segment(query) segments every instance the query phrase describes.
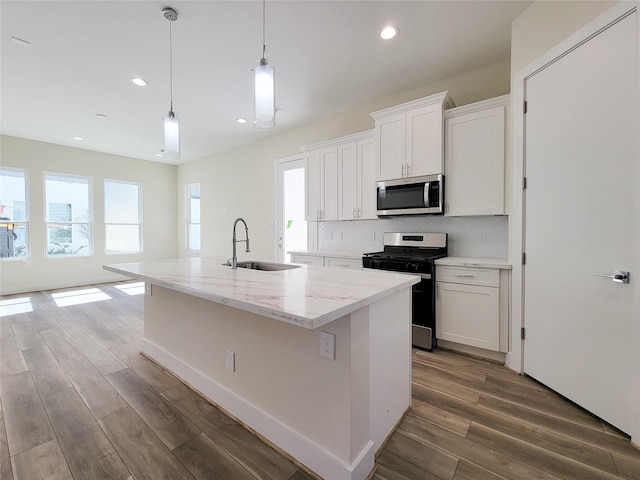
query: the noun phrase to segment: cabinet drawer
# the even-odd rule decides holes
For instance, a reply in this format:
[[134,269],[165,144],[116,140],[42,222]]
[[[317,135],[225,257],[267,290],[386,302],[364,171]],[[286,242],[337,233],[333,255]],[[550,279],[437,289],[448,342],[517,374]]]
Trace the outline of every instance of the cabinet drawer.
[[437,266],[436,274],[437,276],[437,281],[442,282],[495,287],[499,286],[499,269],[468,267]]
[[362,268],[362,260],[360,259],[345,258],[333,257],[325,257],[325,266],[343,268],[358,269]]
[[315,265],[324,266],[324,257],[320,256],[300,255],[291,255],[291,263],[303,264],[308,265]]

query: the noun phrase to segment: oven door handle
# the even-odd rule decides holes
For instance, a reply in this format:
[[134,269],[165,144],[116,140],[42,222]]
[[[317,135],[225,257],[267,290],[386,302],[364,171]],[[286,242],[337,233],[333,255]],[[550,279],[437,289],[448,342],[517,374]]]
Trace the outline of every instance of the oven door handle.
[[423,200],[424,206],[425,208],[429,208],[429,194],[430,182],[426,182],[424,183]]
[[432,279],[432,275],[430,274],[418,274],[422,279],[426,280],[430,280]]

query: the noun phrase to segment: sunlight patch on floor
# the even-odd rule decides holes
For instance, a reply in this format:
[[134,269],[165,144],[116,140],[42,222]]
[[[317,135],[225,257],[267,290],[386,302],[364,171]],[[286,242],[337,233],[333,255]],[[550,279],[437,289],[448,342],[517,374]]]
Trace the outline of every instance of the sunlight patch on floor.
[[32,312],[33,308],[30,297],[23,297],[21,298],[16,298],[4,300],[0,301],[0,317],[22,313]]
[[145,288],[145,282],[137,282],[131,283],[121,285],[117,285],[114,287],[125,293],[132,296],[135,295],[139,295],[144,294]]
[[58,307],[62,307],[89,303],[111,299],[111,297],[98,288],[91,288],[87,289],[67,291],[56,293],[51,295]]

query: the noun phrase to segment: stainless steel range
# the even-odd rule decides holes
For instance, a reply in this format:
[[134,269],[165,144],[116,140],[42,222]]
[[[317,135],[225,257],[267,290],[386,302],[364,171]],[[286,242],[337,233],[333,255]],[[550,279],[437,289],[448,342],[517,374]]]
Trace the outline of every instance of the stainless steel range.
[[363,254],[363,267],[368,268],[410,273],[418,275],[422,278],[421,282],[413,286],[412,315],[412,342],[414,346],[428,350],[437,347],[435,329],[435,271],[434,260],[447,256],[447,233],[384,233],[384,250],[380,252]]

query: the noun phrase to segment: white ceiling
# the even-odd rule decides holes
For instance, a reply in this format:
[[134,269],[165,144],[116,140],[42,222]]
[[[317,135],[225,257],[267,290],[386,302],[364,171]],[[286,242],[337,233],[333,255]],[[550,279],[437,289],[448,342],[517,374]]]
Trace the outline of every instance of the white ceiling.
[[[337,113],[377,97],[391,95],[509,58],[511,23],[531,2],[527,1],[266,1],[266,47],[276,66],[276,104],[279,109],[276,129],[268,132],[253,129],[253,65],[262,53],[262,1],[8,1],[0,1],[1,28],[1,104],[0,133],[8,135],[154,161],[166,161],[155,156],[163,147],[163,120],[169,109],[169,22],[161,13],[166,5],[178,10],[179,19],[172,23],[174,75],[173,106],[181,125],[181,160],[166,163],[185,163]],[[384,42],[378,36],[381,27],[389,23],[399,26],[400,34],[395,40]],[[139,75],[151,84],[143,88],[134,86],[129,79]],[[28,47],[11,40],[11,36],[30,42]],[[242,126],[234,121],[241,116],[250,121]]]

